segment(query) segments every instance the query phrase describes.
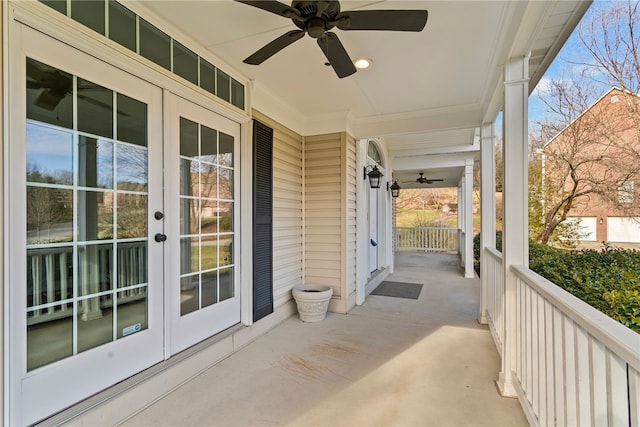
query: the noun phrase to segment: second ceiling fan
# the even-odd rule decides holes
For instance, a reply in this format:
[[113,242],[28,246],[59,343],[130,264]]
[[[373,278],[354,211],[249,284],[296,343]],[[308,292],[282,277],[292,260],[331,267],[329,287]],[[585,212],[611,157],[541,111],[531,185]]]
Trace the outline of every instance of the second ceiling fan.
[[291,19],[299,29],[290,31],[272,41],[242,61],[248,64],[258,65],[289,45],[300,39],[306,34],[313,38],[317,39],[317,44],[340,79],[356,73],[356,68],[337,35],[329,31],[335,27],[343,31],[360,30],[404,31],[419,32],[423,30],[427,22],[428,12],[424,10],[366,10],[341,12],[339,1],[305,0],[293,0],[290,6],[275,0],[260,0],[256,1],[236,0],[236,1]]
[[404,183],[411,183],[416,182],[420,184],[431,184],[435,182],[441,182],[445,180],[441,179],[428,179],[423,176],[424,174],[423,172],[419,172],[419,174],[418,178],[414,181],[407,181]]

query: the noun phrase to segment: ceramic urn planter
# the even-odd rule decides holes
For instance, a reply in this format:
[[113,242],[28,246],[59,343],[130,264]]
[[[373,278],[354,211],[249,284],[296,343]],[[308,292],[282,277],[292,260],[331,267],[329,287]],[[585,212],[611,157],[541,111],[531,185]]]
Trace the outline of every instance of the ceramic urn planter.
[[333,293],[333,289],[325,285],[304,284],[294,286],[292,291],[297,307],[300,319],[305,322],[317,322],[324,319]]

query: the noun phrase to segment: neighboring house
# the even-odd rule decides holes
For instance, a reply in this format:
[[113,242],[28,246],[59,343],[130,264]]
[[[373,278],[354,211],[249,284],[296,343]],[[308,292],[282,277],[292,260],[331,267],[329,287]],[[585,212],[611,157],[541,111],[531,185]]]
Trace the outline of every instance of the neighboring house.
[[[289,29],[296,31],[294,23],[247,4],[268,5],[291,16],[298,14],[279,2],[61,0],[1,1],[2,129],[1,328],[3,332],[1,401],[4,425],[31,425],[55,415],[54,424],[70,420],[83,425],[115,425],[276,326],[297,311],[290,290],[300,283],[326,284],[334,290],[329,311],[345,315],[393,271],[390,179],[396,171],[438,170],[457,190],[462,274],[473,279],[472,216],[473,166],[482,151],[482,262],[500,260],[492,278],[483,275],[479,321],[490,324],[501,360],[497,383],[503,395],[518,396],[525,411],[538,412],[540,388],[531,389],[517,357],[537,332],[535,348],[560,336],[527,315],[543,312],[543,305],[515,304],[516,283],[527,271],[526,163],[528,96],[590,5],[589,1],[480,1],[466,2],[392,1],[359,6],[358,11],[379,8],[430,9],[425,32],[350,32],[335,29],[352,55],[371,55],[373,67],[341,80],[324,64],[338,46],[329,35],[317,42],[306,37],[256,68],[242,62],[246,56]],[[631,385],[640,383],[635,353],[625,352],[591,357],[590,365],[621,367],[612,383],[595,374],[598,383],[589,386],[589,371],[580,384],[580,409],[599,417],[602,413],[582,404],[585,397],[600,404],[597,392],[622,397],[620,413],[639,406]],[[502,110],[505,145],[503,258],[491,252],[495,235],[494,122]],[[375,167],[384,174],[380,188],[371,188],[366,174]],[[544,368],[547,352],[538,364],[538,353],[521,358]],[[583,348],[601,348],[593,338],[578,339]],[[557,315],[583,311],[556,304]],[[318,15],[309,15],[310,32],[318,32]],[[534,378],[553,378],[554,372],[533,370]],[[629,332],[595,333],[615,340]],[[339,23],[362,25],[356,15]],[[607,343],[603,351],[627,346]]]
[[[640,116],[638,112],[638,97],[614,87],[605,93],[577,118],[545,145],[545,179],[551,182],[549,189],[558,190],[561,196],[566,195],[575,184],[576,194],[580,194],[571,207],[567,220],[576,224],[581,234],[579,240],[616,243],[640,243],[640,202],[638,190],[640,183]],[[557,181],[566,176],[565,185]],[[574,174],[569,169],[570,164]]]

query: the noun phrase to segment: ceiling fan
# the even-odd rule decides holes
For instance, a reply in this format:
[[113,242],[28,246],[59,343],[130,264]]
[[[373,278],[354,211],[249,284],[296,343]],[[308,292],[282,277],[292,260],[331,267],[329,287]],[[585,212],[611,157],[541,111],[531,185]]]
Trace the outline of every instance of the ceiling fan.
[[300,39],[306,34],[315,39],[339,78],[344,78],[356,72],[355,67],[337,35],[329,30],[335,27],[343,31],[360,30],[405,31],[419,32],[423,30],[426,24],[428,14],[427,10],[382,10],[340,11],[340,3],[336,0],[325,1],[319,0],[293,0],[290,6],[275,0],[259,0],[255,1],[241,0],[236,1],[291,19],[299,29],[290,31],[272,41],[242,61],[252,65],[258,65],[289,45]]
[[404,183],[411,183],[416,182],[420,184],[431,184],[435,182],[441,182],[445,180],[441,179],[428,179],[423,176],[424,174],[423,172],[419,172],[419,177],[414,181],[407,181]]
[[[62,100],[69,96],[72,96],[74,91],[72,75],[32,59],[28,58],[26,64],[26,86],[27,90],[33,90],[39,92],[33,103],[39,107],[51,111],[55,110]],[[89,91],[99,91],[104,88],[85,80],[78,79],[76,85],[76,93],[77,97],[87,102],[108,110],[114,108],[109,104],[105,103],[89,95]],[[122,115],[129,116],[129,114],[119,111],[118,113]]]

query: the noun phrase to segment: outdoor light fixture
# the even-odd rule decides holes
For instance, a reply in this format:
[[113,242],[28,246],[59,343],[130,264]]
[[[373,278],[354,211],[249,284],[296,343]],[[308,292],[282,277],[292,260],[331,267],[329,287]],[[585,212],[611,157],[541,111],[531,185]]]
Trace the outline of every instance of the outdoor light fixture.
[[[383,175],[379,170],[375,164],[373,167],[369,166],[364,166],[364,180],[368,175],[371,188],[380,188],[381,179]],[[368,168],[372,168],[368,171],[367,170]]]
[[391,186],[387,181],[387,187],[388,191],[390,188],[392,197],[395,198],[399,197],[399,192],[401,188],[397,182],[397,180],[394,180],[393,184]]

